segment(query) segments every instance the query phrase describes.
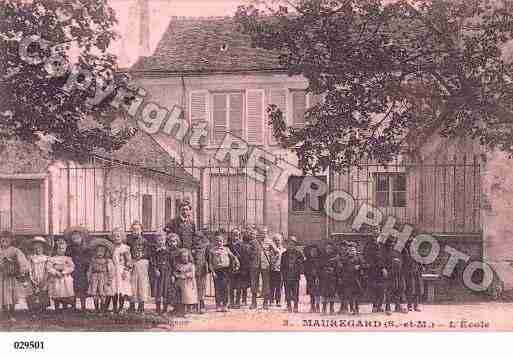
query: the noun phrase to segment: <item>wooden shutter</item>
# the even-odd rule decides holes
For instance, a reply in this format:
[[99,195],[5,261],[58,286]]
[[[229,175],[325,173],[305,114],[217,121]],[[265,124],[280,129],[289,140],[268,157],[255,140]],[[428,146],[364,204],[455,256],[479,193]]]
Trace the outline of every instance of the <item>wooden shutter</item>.
[[[199,123],[205,122],[209,123],[208,92],[206,91],[192,91],[190,94],[190,104],[189,108],[190,120],[190,124],[193,126]],[[202,137],[199,143],[203,146],[208,144],[208,138]],[[210,123],[206,130],[207,132],[211,131]]]
[[244,102],[244,97],[242,93],[235,93],[229,95],[229,122],[230,132],[235,136],[240,138],[244,138],[243,116]]
[[208,121],[208,91],[192,91],[190,94],[190,122],[193,123],[201,121]]
[[320,94],[309,93],[308,97],[309,101],[308,107],[310,108],[320,103],[322,99],[322,95]]
[[247,139],[248,143],[256,145],[260,145],[263,141],[264,121],[264,90],[247,90]]
[[[285,120],[285,123],[288,123],[287,118],[287,89],[272,89],[270,92],[269,104],[276,105],[281,111],[283,115],[283,119]],[[268,140],[270,145],[276,145],[277,143],[276,139],[273,135],[272,130],[272,126],[268,124]]]
[[304,127],[305,121],[305,113],[307,105],[307,101],[306,92],[301,90],[293,91],[292,94],[293,116],[293,124],[292,122],[293,127],[300,128]]
[[213,125],[212,140],[214,144],[221,144],[223,140],[226,135],[228,128],[227,120],[228,102],[226,94],[215,94],[212,96],[213,108],[212,118],[213,120]]

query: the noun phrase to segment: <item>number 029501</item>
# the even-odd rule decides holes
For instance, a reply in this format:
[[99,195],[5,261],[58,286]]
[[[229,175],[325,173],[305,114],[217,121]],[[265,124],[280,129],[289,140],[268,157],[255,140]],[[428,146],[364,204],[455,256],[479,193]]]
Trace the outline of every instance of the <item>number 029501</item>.
[[15,341],[13,344],[15,350],[44,350],[44,342],[42,341]]

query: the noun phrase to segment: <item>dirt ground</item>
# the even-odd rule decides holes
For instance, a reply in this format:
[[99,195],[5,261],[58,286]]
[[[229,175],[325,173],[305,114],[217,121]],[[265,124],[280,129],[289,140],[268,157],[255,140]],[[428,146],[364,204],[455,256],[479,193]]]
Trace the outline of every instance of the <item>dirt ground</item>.
[[364,303],[361,307],[361,315],[355,316],[347,314],[326,315],[309,313],[308,297],[301,297],[300,313],[288,313],[285,308],[271,307],[269,311],[262,311],[260,301],[258,310],[241,309],[223,313],[216,312],[212,298],[207,304],[209,310],[205,315],[190,314],[185,318],[175,318],[167,315],[159,316],[155,314],[154,305],[148,303],[146,313],[142,315],[125,313],[121,314],[68,313],[56,314],[51,310],[41,317],[31,317],[21,304],[15,323],[2,318],[0,322],[0,331],[29,331],[39,332],[84,331],[118,332],[135,331],[268,331],[399,331],[476,331],[513,330],[513,302],[479,302],[435,304],[422,306],[422,312],[411,312],[407,314],[395,313],[389,316],[382,313],[370,313],[370,305]]

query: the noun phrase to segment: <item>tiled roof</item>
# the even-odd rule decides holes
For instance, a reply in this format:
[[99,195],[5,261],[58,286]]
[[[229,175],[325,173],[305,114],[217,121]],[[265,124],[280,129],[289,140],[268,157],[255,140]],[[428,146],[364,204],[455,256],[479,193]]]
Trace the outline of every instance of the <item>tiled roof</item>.
[[157,71],[176,73],[199,72],[226,72],[270,70],[283,69],[279,62],[279,54],[275,52],[252,47],[250,37],[242,33],[233,18],[172,18],[168,27],[158,45],[154,54],[148,57],[142,57],[132,66],[131,71]]
[[[195,179],[176,163],[174,159],[166,152],[147,134],[143,131],[139,131],[120,149],[112,153],[98,150],[92,158],[96,157],[108,161],[110,160],[120,162],[130,165],[152,170],[175,177],[177,180],[181,180],[191,184],[197,182]],[[0,175],[29,174],[43,174],[47,172],[48,168],[52,162],[47,153],[35,145],[17,141],[0,141]]]

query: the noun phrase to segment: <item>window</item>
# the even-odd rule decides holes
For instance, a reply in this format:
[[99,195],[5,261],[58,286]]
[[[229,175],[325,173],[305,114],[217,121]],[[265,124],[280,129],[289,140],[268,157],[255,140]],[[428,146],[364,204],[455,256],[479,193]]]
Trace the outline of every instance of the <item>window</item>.
[[301,128],[305,126],[305,114],[308,108],[315,106],[321,99],[321,95],[317,95],[312,93],[308,93],[304,90],[291,90],[292,100],[292,126],[297,128]]
[[217,93],[212,95],[212,135],[211,139],[213,144],[220,145],[225,137],[227,132],[231,132],[235,136],[243,138],[244,136],[244,97],[243,93]]
[[153,226],[151,225],[153,224],[152,219],[152,212],[153,196],[148,194],[144,194],[143,196],[142,194],[142,224],[144,229],[147,230],[152,230]]
[[263,210],[263,184],[243,174],[211,174],[210,182],[210,223],[216,225],[223,227],[227,227],[235,225],[242,225],[245,223],[259,224],[262,222]]
[[377,207],[406,207],[406,175],[399,173],[375,173],[375,199]]
[[0,230],[8,229],[20,234],[28,234],[39,233],[43,230],[42,225],[41,207],[42,203],[41,197],[42,189],[42,182],[39,180],[0,180]]

